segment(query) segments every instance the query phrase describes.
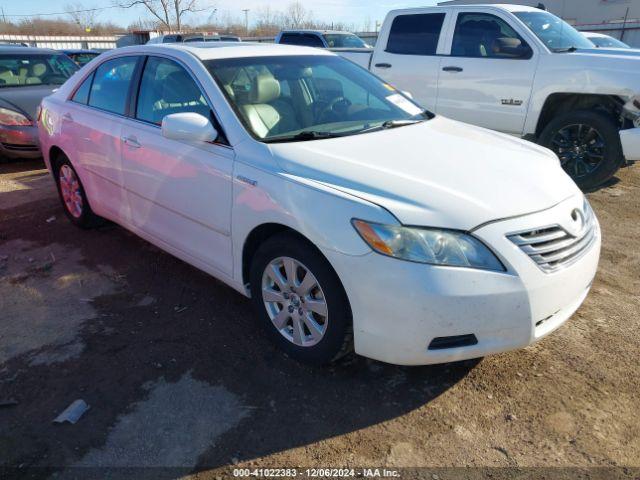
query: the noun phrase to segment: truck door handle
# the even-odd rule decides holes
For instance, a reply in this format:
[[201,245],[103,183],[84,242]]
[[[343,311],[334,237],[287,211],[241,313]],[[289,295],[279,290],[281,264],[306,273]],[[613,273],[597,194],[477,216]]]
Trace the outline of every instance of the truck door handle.
[[383,69],[391,68],[392,66],[391,64],[387,63],[379,63],[375,64],[375,67],[380,68],[385,68]]
[[134,148],[139,148],[142,146],[141,145],[135,138],[131,137],[122,137],[122,142],[128,146]]
[[442,68],[442,70],[446,72],[462,72],[463,70],[463,68],[455,66],[447,66]]

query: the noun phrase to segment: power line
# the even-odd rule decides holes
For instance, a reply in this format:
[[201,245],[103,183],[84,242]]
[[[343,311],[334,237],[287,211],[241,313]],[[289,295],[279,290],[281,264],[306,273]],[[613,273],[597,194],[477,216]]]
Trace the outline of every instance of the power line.
[[[77,13],[83,13],[101,11],[117,8],[129,8],[137,3],[133,2],[129,5],[114,5],[103,7],[98,7],[60,12],[54,12],[31,14],[5,14],[3,9],[2,17],[29,17],[52,16],[65,15]],[[161,0],[147,0],[151,3],[156,3]]]
[[110,6],[106,7],[100,7],[88,9],[77,10],[61,12],[53,12],[33,14],[4,14],[3,17],[33,17],[48,16],[65,15],[75,13],[82,13],[99,11],[116,8],[121,8],[118,6]]

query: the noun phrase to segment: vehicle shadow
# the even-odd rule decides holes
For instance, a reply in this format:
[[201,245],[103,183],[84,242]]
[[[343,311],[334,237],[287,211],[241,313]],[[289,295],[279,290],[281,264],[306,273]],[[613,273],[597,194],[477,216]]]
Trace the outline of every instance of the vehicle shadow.
[[[226,431],[199,454],[195,471],[203,471],[273,454],[360,430],[399,417],[426,405],[465,377],[479,361],[424,367],[402,367],[387,365],[352,355],[327,368],[309,368],[286,357],[264,337],[254,318],[250,301],[225,285],[139,239],[118,226],[110,225],[94,231],[79,231],[65,221],[58,203],[47,200],[19,207],[9,221],[0,225],[0,242],[18,239],[40,246],[56,244],[81,254],[81,264],[89,270],[107,264],[118,292],[77,301],[90,303],[96,313],[84,323],[79,335],[82,351],[61,362],[32,364],[35,355],[49,354],[50,346],[15,357],[0,366],[0,386],[4,397],[17,399],[18,405],[0,410],[0,458],[6,459],[0,465],[38,468],[43,477],[71,465],[92,450],[103,448],[113,427],[121,418],[150,396],[148,386],[159,381],[174,383],[187,376],[211,386],[222,386],[241,402],[245,416],[232,428]],[[52,417],[76,398],[83,398],[91,407],[89,414],[75,425],[52,425]],[[55,265],[47,271],[39,271],[41,292],[35,292],[33,297],[46,296],[49,283],[62,292]],[[37,311],[44,314],[43,323],[52,322],[56,311],[47,311],[46,304]],[[180,404],[158,415],[182,415]],[[60,220],[49,223],[45,220],[55,214]]]

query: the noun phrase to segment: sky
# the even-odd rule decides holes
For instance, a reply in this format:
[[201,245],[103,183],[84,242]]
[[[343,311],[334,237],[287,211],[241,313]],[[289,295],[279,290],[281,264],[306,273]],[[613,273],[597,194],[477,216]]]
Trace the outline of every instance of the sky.
[[[333,20],[361,27],[367,18],[371,19],[372,28],[376,20],[382,22],[386,13],[391,9],[400,8],[433,5],[438,1],[431,0],[300,0],[304,7],[313,12],[314,18],[329,22]],[[195,23],[206,21],[217,8],[216,16],[244,18],[243,9],[250,9],[249,16],[251,24],[252,14],[269,4],[272,11],[279,10],[285,10],[291,0],[198,0],[201,7],[208,8],[208,11],[193,14],[189,20]],[[8,21],[20,19],[11,15],[38,14],[64,12],[67,5],[80,3],[86,8],[101,7],[111,5],[111,0],[52,0],[0,0],[0,14],[4,13]],[[97,21],[105,21],[109,20],[124,27],[139,19],[150,19],[143,6],[129,9],[111,9],[98,12]]]

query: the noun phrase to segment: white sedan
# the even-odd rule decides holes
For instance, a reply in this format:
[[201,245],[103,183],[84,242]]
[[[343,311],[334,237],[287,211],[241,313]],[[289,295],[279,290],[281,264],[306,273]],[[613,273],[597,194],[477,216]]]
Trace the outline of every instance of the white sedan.
[[430,114],[402,93],[356,65],[329,52],[302,47],[221,43],[145,46],[116,49],[98,57],[43,102],[38,121],[44,158],[57,184],[67,217],[78,226],[90,227],[107,218],[251,297],[264,332],[293,358],[313,364],[327,363],[354,349],[358,354],[395,364],[429,364],[473,358],[529,345],[562,325],[584,301],[597,268],[601,242],[599,225],[587,201],[550,151],[518,139]]

